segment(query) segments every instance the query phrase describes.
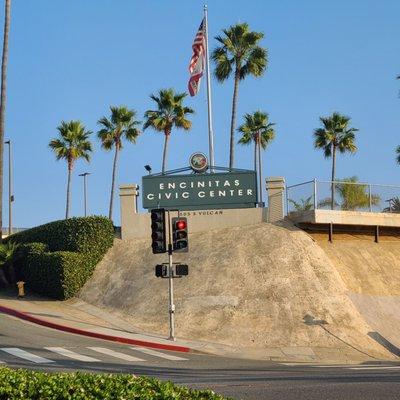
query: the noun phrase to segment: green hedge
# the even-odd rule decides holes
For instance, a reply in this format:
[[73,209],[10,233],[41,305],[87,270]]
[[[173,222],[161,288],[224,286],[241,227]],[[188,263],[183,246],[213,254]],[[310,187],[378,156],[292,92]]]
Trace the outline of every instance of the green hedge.
[[211,390],[198,391],[174,385],[170,382],[161,382],[155,379],[130,375],[93,374],[83,373],[59,373],[55,374],[22,370],[15,370],[8,368],[0,368],[0,400],[14,400],[18,399],[31,400],[59,400],[63,399],[74,400],[115,400],[119,399],[132,400],[172,399],[177,400],[224,400],[222,396],[214,394]]
[[74,218],[53,222],[11,235],[6,240],[20,244],[15,263],[16,273],[26,282],[26,286],[38,293],[58,299],[63,300],[74,296],[92,274],[95,267],[113,243],[114,237],[114,228],[111,221],[104,217],[87,217],[85,218]]

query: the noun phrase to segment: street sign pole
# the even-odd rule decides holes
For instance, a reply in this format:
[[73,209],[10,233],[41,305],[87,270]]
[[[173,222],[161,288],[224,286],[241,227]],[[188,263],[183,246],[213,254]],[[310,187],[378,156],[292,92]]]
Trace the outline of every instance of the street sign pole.
[[169,259],[168,274],[169,280],[168,278],[169,284],[169,312],[170,328],[170,332],[169,339],[175,342],[175,317],[174,315],[175,311],[173,285],[173,260],[172,256],[173,252],[172,243],[172,228],[171,224],[170,211],[168,211],[168,228],[169,234],[168,251]]

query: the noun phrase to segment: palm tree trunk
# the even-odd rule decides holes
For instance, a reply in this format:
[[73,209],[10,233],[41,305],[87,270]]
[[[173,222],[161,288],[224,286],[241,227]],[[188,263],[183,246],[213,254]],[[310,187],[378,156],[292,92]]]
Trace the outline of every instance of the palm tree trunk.
[[259,184],[260,190],[259,189],[260,197],[259,203],[260,201],[260,206],[262,206],[263,198],[263,194],[262,175],[262,165],[261,152],[261,148],[260,139],[258,135],[258,153],[259,171]]
[[117,163],[119,151],[119,147],[118,143],[115,143],[115,151],[113,165],[112,177],[111,192],[110,196],[109,213],[109,219],[112,220],[113,205],[114,195],[115,180],[116,174]]
[[[11,0],[5,0],[5,20],[4,25],[3,48],[2,56],[1,77],[0,109],[0,227],[4,226],[3,225],[2,215],[3,193],[3,163],[4,141],[5,119],[6,95],[6,80],[7,74],[8,52],[8,43],[10,23]],[[1,243],[1,236],[0,241]]]
[[332,163],[331,190],[331,210],[334,210],[335,206],[335,183],[334,185],[336,170],[336,148],[335,144],[332,144]]
[[68,219],[70,214],[70,200],[71,184],[71,180],[73,165],[71,161],[69,161],[68,164],[68,171],[67,188],[66,207],[66,217],[64,218]]
[[257,172],[257,140],[254,140],[254,171]]
[[170,134],[169,132],[165,132],[165,138],[163,154],[162,167],[162,174],[164,174],[166,169],[166,163],[168,148]]
[[234,164],[234,156],[235,134],[235,126],[236,116],[237,100],[239,81],[239,73],[238,69],[236,69],[234,83],[234,88],[232,104],[231,128],[230,135],[230,155],[229,168],[232,169]]

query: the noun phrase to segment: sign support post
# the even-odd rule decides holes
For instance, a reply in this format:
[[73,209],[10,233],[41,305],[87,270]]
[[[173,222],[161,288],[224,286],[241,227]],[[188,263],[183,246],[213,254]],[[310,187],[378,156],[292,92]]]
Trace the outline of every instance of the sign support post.
[[172,256],[173,252],[172,243],[172,228],[171,224],[170,211],[167,211],[168,217],[168,230],[169,234],[168,247],[168,254],[169,258],[168,271],[169,293],[169,313],[170,331],[169,340],[175,341],[175,313],[173,280],[173,260]]

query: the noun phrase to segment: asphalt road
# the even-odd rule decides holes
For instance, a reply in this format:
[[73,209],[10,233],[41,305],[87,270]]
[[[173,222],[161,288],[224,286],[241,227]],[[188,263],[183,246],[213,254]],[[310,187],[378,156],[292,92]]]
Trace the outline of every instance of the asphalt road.
[[400,399],[400,363],[374,364],[358,366],[287,365],[280,363],[235,359],[199,354],[191,354],[162,351],[149,351],[145,349],[61,332],[42,327],[0,314],[0,364],[12,367],[51,371],[73,371],[77,370],[95,372],[129,373],[151,376],[196,388],[212,388],[215,392],[237,399],[254,399],[317,400],[343,399],[359,400]]

